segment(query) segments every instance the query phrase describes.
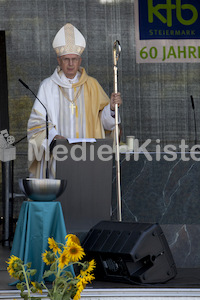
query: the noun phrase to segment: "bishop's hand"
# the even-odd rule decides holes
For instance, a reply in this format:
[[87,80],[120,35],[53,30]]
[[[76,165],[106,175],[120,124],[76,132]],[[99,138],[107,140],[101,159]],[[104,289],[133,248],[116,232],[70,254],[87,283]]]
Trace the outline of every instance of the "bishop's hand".
[[67,139],[65,137],[60,135],[56,135],[53,139],[53,140],[62,139]]
[[118,104],[118,108],[122,103],[121,95],[118,91],[118,93],[112,93],[111,95],[110,104],[110,108],[113,112],[115,109],[115,104]]

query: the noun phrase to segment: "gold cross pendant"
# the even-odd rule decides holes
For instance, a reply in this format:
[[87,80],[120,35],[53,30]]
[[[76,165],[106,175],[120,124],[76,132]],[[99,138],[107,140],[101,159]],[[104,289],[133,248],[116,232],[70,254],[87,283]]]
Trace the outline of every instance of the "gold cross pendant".
[[73,103],[72,102],[69,106],[71,110],[72,116],[74,113],[74,109],[76,109],[76,105]]

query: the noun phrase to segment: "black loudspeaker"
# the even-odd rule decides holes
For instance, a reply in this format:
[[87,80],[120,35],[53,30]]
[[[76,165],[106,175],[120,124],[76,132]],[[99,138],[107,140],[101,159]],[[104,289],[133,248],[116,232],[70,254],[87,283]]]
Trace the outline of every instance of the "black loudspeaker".
[[157,224],[102,221],[93,227],[88,233],[82,244],[86,254],[86,258],[90,260],[95,259],[97,265],[95,271],[95,277],[97,280],[122,282],[129,283],[163,283],[175,277],[177,273],[175,264],[167,242],[161,227]]

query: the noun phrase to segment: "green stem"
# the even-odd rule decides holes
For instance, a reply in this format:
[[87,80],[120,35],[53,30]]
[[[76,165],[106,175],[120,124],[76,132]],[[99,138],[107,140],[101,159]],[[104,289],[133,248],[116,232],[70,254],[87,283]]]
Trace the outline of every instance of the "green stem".
[[56,293],[57,287],[57,283],[56,279],[60,277],[61,270],[58,266],[58,270],[56,275],[55,282],[54,290]]
[[29,284],[27,276],[24,265],[22,265],[23,272],[25,280],[28,293],[28,297],[29,299],[31,295],[30,290]]

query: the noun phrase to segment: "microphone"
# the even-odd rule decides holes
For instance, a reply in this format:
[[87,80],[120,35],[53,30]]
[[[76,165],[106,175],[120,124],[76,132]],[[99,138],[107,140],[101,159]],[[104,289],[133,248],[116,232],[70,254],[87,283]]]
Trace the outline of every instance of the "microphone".
[[[46,132],[47,148],[48,151],[48,142],[49,132],[48,128],[49,130],[48,125],[48,115],[47,108],[45,106],[35,94],[29,87],[29,86],[20,79],[19,78],[19,82],[27,89],[31,92],[40,103],[44,108],[46,112]],[[46,178],[49,178],[49,170],[48,165],[48,161],[47,159],[46,172]]]
[[[197,145],[197,136],[196,121],[195,108],[193,96],[191,94],[190,99],[191,97],[191,101],[193,112],[194,118],[194,122],[195,136],[195,145]],[[197,147],[196,151],[200,151],[199,147],[198,149]]]
[[193,111],[195,109],[193,97],[191,94],[190,98],[191,96],[191,100]]
[[24,83],[20,78],[19,81],[26,89],[27,89],[34,95],[44,108],[46,112],[46,113],[48,116],[47,109],[37,96],[35,94],[29,87],[28,85]]

